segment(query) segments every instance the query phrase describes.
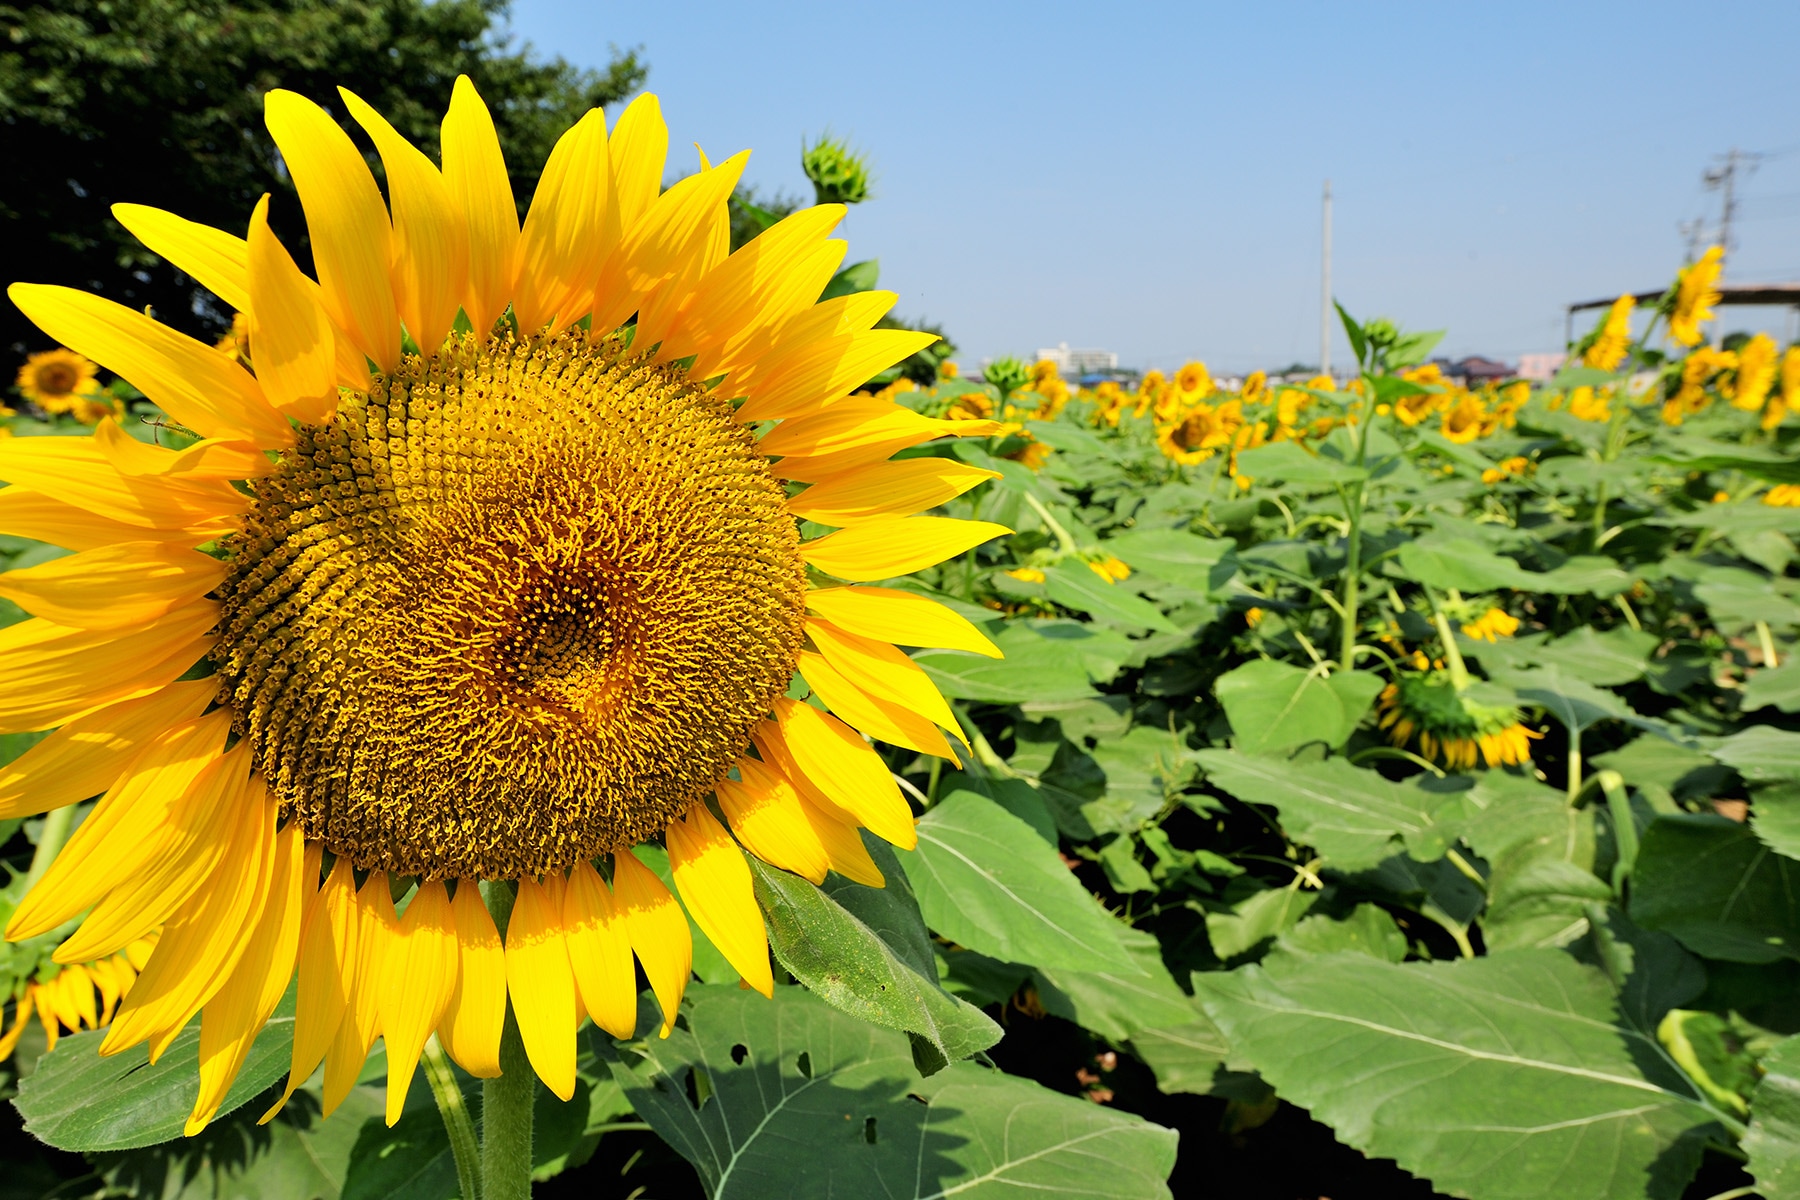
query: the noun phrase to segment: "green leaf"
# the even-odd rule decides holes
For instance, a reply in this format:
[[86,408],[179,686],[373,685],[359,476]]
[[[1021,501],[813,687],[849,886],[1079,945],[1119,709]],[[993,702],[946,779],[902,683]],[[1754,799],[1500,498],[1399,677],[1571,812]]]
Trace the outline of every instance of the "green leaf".
[[1334,459],[1313,455],[1291,441],[1282,441],[1239,452],[1236,461],[1238,472],[1261,482],[1334,485],[1349,483],[1368,478],[1368,471]]
[[1408,952],[1408,939],[1390,914],[1378,905],[1364,902],[1357,905],[1346,918],[1336,919],[1321,914],[1309,915],[1277,939],[1277,949],[1286,954],[1302,957],[1348,952],[1362,953],[1382,961],[1396,963],[1404,961]]
[[1698,1165],[1701,1131],[1716,1119],[1681,1076],[1666,1064],[1654,1040],[1619,1024],[1611,988],[1602,974],[1557,951],[1531,950],[1445,963],[1393,965],[1354,952],[1195,977],[1204,1006],[1227,1037],[1235,1056],[1248,1060],[1283,1096],[1333,1127],[1339,1139],[1373,1157],[1389,1157],[1443,1191],[1480,1200],[1536,1200],[1548,1196],[1675,1200]]
[[1334,300],[1333,305],[1346,332],[1359,365],[1365,362],[1368,342],[1367,335],[1362,326],[1351,317],[1341,304]]
[[1767,846],[1786,857],[1800,859],[1800,785],[1786,783],[1758,789],[1752,794],[1751,825],[1756,834]]
[[1445,335],[1445,329],[1404,334],[1397,338],[1389,349],[1386,358],[1386,365],[1393,370],[1414,366],[1424,361]]
[[1229,559],[1236,546],[1232,539],[1208,537],[1177,529],[1138,528],[1102,541],[1101,548],[1119,558],[1136,572],[1204,594],[1223,587],[1235,570]]
[[1137,965],[1139,974],[1080,972],[1041,968],[1034,972],[1040,1000],[1046,1011],[1076,1023],[1117,1043],[1147,1028],[1188,1025],[1200,1017],[1198,1009],[1176,983],[1162,960],[1160,945],[1154,936],[1125,926],[1120,941]]
[[1269,754],[1312,742],[1322,742],[1332,749],[1339,748],[1354,730],[1383,686],[1381,677],[1370,672],[1340,671],[1327,676],[1271,659],[1254,660],[1218,678],[1214,691],[1230,722],[1238,748],[1252,754]]
[[1316,848],[1332,866],[1351,871],[1372,868],[1405,846],[1420,862],[1442,857],[1447,842],[1433,815],[1444,799],[1416,787],[1391,782],[1373,770],[1355,767],[1342,759],[1305,763],[1254,757],[1236,751],[1211,749],[1195,755],[1209,782],[1247,803],[1273,806],[1281,813],[1283,826],[1291,836]]
[[1481,923],[1488,951],[1563,946],[1589,931],[1588,905],[1608,903],[1614,894],[1611,886],[1584,867],[1533,843],[1518,845],[1490,865],[1488,906]]
[[1136,726],[1120,737],[1100,738],[1089,754],[1105,774],[1105,792],[1095,806],[1112,827],[1131,828],[1151,818],[1194,777],[1195,765],[1180,736],[1152,726]]
[[[148,1146],[182,1136],[183,1127],[199,1093],[199,1022],[192,1022],[174,1040],[155,1064],[150,1064],[145,1044],[104,1059],[97,1052],[107,1030],[86,1031],[60,1039],[55,1049],[41,1058],[34,1072],[20,1081],[16,1103],[27,1131],[58,1149],[89,1152]],[[240,1072],[218,1113],[222,1118],[284,1076],[291,1063],[294,995],[291,987],[253,1043]]]
[[1398,562],[1408,578],[1439,590],[1455,589],[1472,592],[1482,592],[1505,588],[1527,589],[1531,586],[1530,575],[1514,562],[1472,538],[1433,534],[1405,544],[1398,551]]
[[1202,1014],[1197,1014],[1198,1019],[1186,1025],[1140,1031],[1130,1039],[1130,1051],[1148,1066],[1155,1075],[1158,1089],[1164,1093],[1179,1092],[1206,1094],[1212,1090],[1216,1073],[1229,1056],[1229,1047],[1216,1025]]
[[820,302],[846,295],[874,290],[879,284],[879,260],[871,259],[849,265],[837,272],[827,284],[819,298]]
[[1539,573],[1527,573],[1528,581],[1526,590],[1567,595],[1589,594],[1601,598],[1617,596],[1631,588],[1639,576],[1619,567],[1613,560],[1599,556],[1579,556],[1570,558],[1550,571]]
[[[172,1200],[338,1200],[355,1149],[369,1124],[381,1125],[384,1100],[381,1088],[356,1086],[329,1119],[322,1116],[318,1098],[310,1087],[299,1090],[280,1114],[263,1127],[253,1123],[262,1110],[246,1110],[216,1122],[194,1139],[181,1138],[143,1149],[97,1154],[92,1157],[97,1174],[112,1191],[105,1193]],[[280,1096],[272,1090],[257,1098],[265,1108]]]
[[1695,954],[1734,962],[1761,963],[1800,958],[1800,862],[1771,851],[1747,826],[1714,815],[1659,816],[1643,833],[1632,878],[1630,916],[1638,925],[1668,932]]
[[1104,580],[1084,563],[1065,561],[1047,568],[1045,586],[1047,596],[1057,604],[1087,613],[1099,619],[1137,628],[1148,628],[1167,633],[1181,632],[1156,606],[1117,583]]
[[1051,702],[1081,699],[1095,694],[1089,681],[1102,682],[1112,677],[1131,652],[1129,640],[1115,631],[1071,621],[1010,621],[993,640],[1005,657],[998,659],[958,651],[926,651],[913,656],[948,698],[1004,703]]
[[[614,1072],[641,1117],[696,1168],[711,1200],[792,1200],[797,1197],[985,1198],[1049,1192],[1108,1200],[1163,1200],[1169,1193],[1163,1182],[1175,1163],[1176,1134],[1127,1114],[1050,1091],[1025,1079],[960,1062],[923,1081],[914,1073],[906,1039],[836,1012],[801,988],[779,987],[772,1002],[733,987],[699,986],[688,990],[687,1019],[669,1038],[635,1042],[620,1053],[646,1058],[641,1073],[616,1062]],[[704,1074],[704,1093],[693,1080]]]
[[877,890],[838,879],[833,893],[748,856],[774,954],[785,968],[828,1003],[863,1020],[927,1039],[945,1060],[956,1061],[993,1045],[1002,1036],[999,1027],[977,1008],[941,990],[933,951],[904,876],[890,854],[884,854],[881,864],[888,886]]
[[1043,967],[1139,974],[1139,969],[1123,945],[1123,926],[1104,911],[1052,849],[1023,822],[982,796],[956,791],[929,810],[918,824],[918,849],[899,854],[928,926],[957,944],[1001,960]]
[[1614,686],[1634,681],[1644,676],[1650,654],[1659,646],[1660,639],[1654,634],[1621,626],[1599,634],[1590,626],[1583,626],[1573,632],[1544,644],[1533,656],[1536,661],[1555,664],[1593,685]]
[[1749,1158],[1748,1167],[1762,1195],[1772,1197],[1800,1194],[1800,1035],[1778,1042],[1760,1061],[1765,1073],[1751,1098],[1751,1121],[1741,1144]]
[[1711,743],[1711,753],[1716,759],[1737,771],[1748,781],[1757,782],[1785,781],[1800,782],[1800,733],[1758,724]]
[[1255,892],[1228,911],[1209,911],[1204,918],[1213,952],[1222,960],[1229,961],[1251,952],[1264,942],[1280,935],[1297,924],[1319,898],[1319,893],[1291,887],[1269,888]]
[[1492,681],[1511,689],[1522,703],[1541,707],[1577,736],[1589,726],[1602,720],[1615,719],[1646,725],[1617,694],[1597,687],[1557,663],[1525,671],[1497,670],[1490,672]]
[[1740,693],[1742,710],[1747,712],[1772,705],[1783,712],[1800,712],[1800,659],[1791,659],[1775,668],[1755,671],[1749,677]]
[[1710,567],[1701,574],[1693,588],[1694,595],[1706,606],[1716,624],[1725,632],[1734,632],[1762,620],[1775,627],[1800,626],[1800,605],[1775,590],[1769,577],[1755,572],[1731,567]]

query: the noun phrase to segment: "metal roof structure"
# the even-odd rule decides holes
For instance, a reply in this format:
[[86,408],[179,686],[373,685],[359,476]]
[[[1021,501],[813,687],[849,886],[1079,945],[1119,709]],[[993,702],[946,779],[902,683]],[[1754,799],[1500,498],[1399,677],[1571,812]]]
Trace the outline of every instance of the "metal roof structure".
[[[1800,307],[1800,282],[1742,285],[1721,285],[1714,287],[1720,297],[1717,305],[1780,305]],[[1574,303],[1566,306],[1570,313],[1591,309],[1610,307],[1615,301],[1616,296]],[[1634,294],[1634,299],[1640,304],[1657,301],[1667,292],[1666,287]]]

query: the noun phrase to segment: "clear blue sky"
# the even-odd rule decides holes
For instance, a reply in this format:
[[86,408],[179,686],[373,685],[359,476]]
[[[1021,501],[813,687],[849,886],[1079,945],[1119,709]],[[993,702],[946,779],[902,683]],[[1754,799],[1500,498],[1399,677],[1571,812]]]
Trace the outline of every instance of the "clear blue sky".
[[[1336,192],[1335,292],[1354,313],[1388,315],[1411,327],[1448,327],[1446,351],[1503,356],[1559,348],[1564,302],[1660,285],[1681,261],[1680,220],[1718,216],[1718,195],[1701,189],[1701,171],[1730,146],[1772,153],[1745,183],[1731,281],[1800,280],[1800,3],[1213,4],[927,3],[616,3],[611,0],[516,0],[511,23],[516,38],[579,63],[603,64],[610,45],[641,46],[672,131],[671,174],[693,170],[697,140],[714,159],[753,147],[746,180],[764,189],[811,195],[798,163],[801,139],[829,127],[868,149],[878,169],[877,198],[850,213],[850,260],[878,257],[901,314],[943,322],[967,361],[1064,342],[1116,350],[1127,365],[1168,367],[1194,355],[1230,372],[1318,358],[1319,187],[1328,176]],[[1740,310],[1726,324],[1788,334],[1781,311]]]

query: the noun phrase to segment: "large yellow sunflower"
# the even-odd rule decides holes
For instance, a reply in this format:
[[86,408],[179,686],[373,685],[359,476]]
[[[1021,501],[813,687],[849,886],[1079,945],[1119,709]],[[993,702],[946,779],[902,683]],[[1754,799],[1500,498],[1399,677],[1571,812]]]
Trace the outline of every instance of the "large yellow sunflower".
[[[303,202],[318,279],[304,275],[269,228],[266,197],[241,237],[142,206],[114,209],[131,232],[247,318],[252,369],[131,309],[67,288],[18,284],[8,294],[46,332],[125,378],[199,439],[181,450],[148,445],[104,419],[91,438],[25,438],[0,444],[0,530],[76,551],[0,580],[33,619],[0,631],[0,731],[55,731],[3,773],[0,816],[28,814],[104,794],[5,931],[26,938],[87,912],[57,961],[92,962],[163,928],[101,1051],[164,1047],[199,1013],[201,1088],[188,1131],[214,1116],[253,1039],[298,971],[291,1091],[323,1062],[326,1111],[343,1100],[377,1037],[386,1038],[391,1123],[431,1034],[473,1075],[497,1076],[508,997],[532,1068],[558,1096],[573,1094],[578,1023],[635,1033],[634,954],[672,1025],[693,953],[681,906],[632,847],[660,838],[685,908],[752,988],[771,992],[772,967],[743,849],[818,882],[829,870],[880,885],[858,829],[910,847],[914,817],[869,738],[947,758],[952,712],[899,644],[999,653],[968,621],[916,593],[861,585],[929,567],[1006,531],[992,524],[920,515],[991,476],[946,458],[887,458],[938,436],[993,435],[994,422],[933,420],[851,389],[934,339],[873,327],[896,298],[871,292],[815,303],[841,260],[839,204],[800,211],[728,255],[728,201],[746,154],[660,189],[668,135],[655,97],[638,98],[609,131],[596,109],[558,141],[521,228],[489,111],[462,78],[443,124],[441,169],[349,92],[342,101],[380,151],[390,205],[345,130],[300,95],[270,92],[266,120]],[[802,542],[800,520],[836,528]]]

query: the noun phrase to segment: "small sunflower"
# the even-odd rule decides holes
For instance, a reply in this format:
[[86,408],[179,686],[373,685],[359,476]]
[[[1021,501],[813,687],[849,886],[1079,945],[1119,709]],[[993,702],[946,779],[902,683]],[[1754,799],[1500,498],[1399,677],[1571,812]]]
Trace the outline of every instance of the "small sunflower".
[[1613,372],[1623,362],[1631,341],[1630,320],[1636,300],[1630,295],[1621,295],[1614,302],[1583,353],[1583,365]]
[[1669,317],[1669,336],[1683,346],[1694,346],[1702,340],[1699,325],[1714,319],[1713,306],[1721,299],[1715,285],[1722,268],[1722,246],[1711,246],[1699,260],[1679,270]]
[[16,997],[13,1022],[0,1037],[0,1061],[12,1056],[34,1012],[45,1031],[46,1050],[54,1048],[62,1033],[109,1026],[119,1003],[128,995],[157,944],[154,931],[116,953],[85,963],[72,963],[58,968],[52,962],[49,973],[27,983]]
[[1416,738],[1421,755],[1441,761],[1453,770],[1468,770],[1483,760],[1489,768],[1530,762],[1530,740],[1543,736],[1523,726],[1517,708],[1476,703],[1452,683],[1449,670],[1435,669],[1401,676],[1381,692],[1379,727],[1385,730],[1392,745],[1403,747]]
[[24,399],[53,415],[70,412],[79,401],[90,399],[99,392],[96,364],[85,356],[65,348],[31,354],[17,372],[15,384]]
[[1489,607],[1480,617],[1461,626],[1461,632],[1467,636],[1492,643],[1503,637],[1511,637],[1520,626],[1519,620],[1497,607]]
[[1195,360],[1184,364],[1178,371],[1175,379],[1176,387],[1183,400],[1190,401],[1203,399],[1213,391],[1213,383],[1211,375],[1205,363]]
[[[164,930],[101,1049],[163,1048],[199,1014],[200,1089],[187,1132],[212,1119],[256,1035],[298,972],[290,1093],[324,1062],[326,1112],[344,1100],[377,1036],[386,1038],[391,1124],[431,1033],[471,1075],[495,1076],[509,998],[531,1067],[557,1096],[573,1095],[578,1023],[636,1032],[636,958],[671,1028],[690,972],[692,946],[681,904],[633,848],[661,842],[686,911],[753,988],[769,995],[773,972],[743,850],[817,882],[830,871],[880,887],[858,829],[911,847],[913,814],[869,738],[947,759],[957,722],[929,679],[895,644],[999,653],[967,620],[916,593],[866,585],[936,564],[1007,531],[993,524],[920,515],[992,476],[947,458],[888,459],[935,437],[996,434],[995,422],[937,420],[852,389],[935,339],[874,326],[896,297],[875,291],[814,303],[842,260],[841,204],[798,211],[730,254],[728,203],[746,154],[662,188],[668,134],[655,96],[634,100],[611,130],[594,109],[556,144],[521,228],[490,113],[464,77],[443,124],[441,169],[350,92],[342,99],[383,156],[389,205],[347,133],[312,101],[270,92],[265,117],[304,207],[318,280],[301,273],[257,204],[244,239],[145,206],[116,206],[122,225],[247,318],[252,366],[106,300],[63,287],[15,284],[8,294],[45,331],[117,372],[201,440],[181,450],[144,445],[106,418],[89,438],[18,438],[0,446],[0,530],[71,548],[72,556],[0,576],[0,592],[35,616],[0,632],[0,731],[56,730],[8,768],[0,817],[23,816],[105,793],[6,927],[18,940],[87,914],[55,961],[88,963]],[[836,529],[803,543],[802,520]]]

